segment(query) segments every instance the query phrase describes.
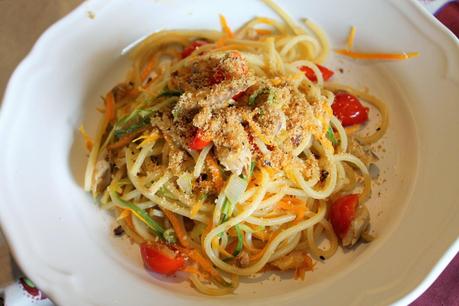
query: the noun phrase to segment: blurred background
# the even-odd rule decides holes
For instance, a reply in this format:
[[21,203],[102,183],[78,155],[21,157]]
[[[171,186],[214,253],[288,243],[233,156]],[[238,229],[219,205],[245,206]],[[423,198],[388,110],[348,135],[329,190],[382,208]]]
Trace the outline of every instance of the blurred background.
[[[80,0],[0,0],[0,97],[3,97],[4,91],[9,78],[20,61],[25,57],[41,34],[52,24],[64,16],[84,1]],[[459,306],[459,257],[457,256],[436,281],[413,305],[417,306],[432,305],[444,305]],[[447,26],[459,37],[459,1],[435,0],[417,0]],[[5,288],[18,280],[22,275],[11,256],[5,240],[0,230],[0,306],[4,305],[2,294]],[[44,299],[47,304],[35,301],[35,305],[50,305],[51,301]]]

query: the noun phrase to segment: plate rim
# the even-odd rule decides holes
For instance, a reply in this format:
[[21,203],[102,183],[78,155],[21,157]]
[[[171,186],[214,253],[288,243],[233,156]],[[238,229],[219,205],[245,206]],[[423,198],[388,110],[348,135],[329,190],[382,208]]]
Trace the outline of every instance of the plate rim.
[[[34,58],[38,57],[44,45],[56,34],[68,28],[69,25],[79,19],[83,20],[85,11],[90,11],[90,7],[99,7],[110,5],[102,0],[86,0],[65,16],[46,29],[40,36],[31,49],[14,71],[9,80],[5,90],[0,110],[0,136],[5,129],[8,115],[14,109],[12,101],[15,94],[14,88],[16,84],[22,77],[23,71],[34,65]],[[409,292],[404,292],[402,298],[394,301],[394,304],[401,305],[409,304],[422,294],[437,278],[459,251],[459,238],[456,239],[436,262],[431,268],[430,272],[426,274],[423,280],[413,289]],[[32,278],[35,282],[35,273],[33,265],[26,260],[26,253],[34,253],[32,248],[18,242],[16,238],[12,238],[12,227],[7,219],[6,209],[1,209],[0,220],[0,226],[4,232],[11,252],[20,265]],[[431,14],[416,0],[409,0],[413,10],[417,10],[427,20],[434,30],[446,36],[449,44],[459,49],[459,41],[449,29],[448,29]],[[56,287],[50,287],[47,293],[58,301],[62,302],[62,291]],[[47,280],[36,278],[38,284]],[[50,266],[45,268],[52,269]]]

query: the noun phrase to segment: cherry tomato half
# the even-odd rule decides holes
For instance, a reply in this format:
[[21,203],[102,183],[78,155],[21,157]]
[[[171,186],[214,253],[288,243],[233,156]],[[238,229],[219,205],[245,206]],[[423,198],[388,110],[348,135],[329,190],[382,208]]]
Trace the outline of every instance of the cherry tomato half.
[[143,243],[140,247],[142,258],[145,264],[151,271],[166,275],[171,275],[180,270],[184,267],[185,263],[185,258],[177,253],[166,246],[161,244]]
[[200,47],[204,45],[208,44],[208,42],[203,40],[198,40],[194,41],[183,50],[181,54],[182,59],[188,57],[194,51]]
[[189,148],[192,150],[200,150],[207,146],[212,141],[210,141],[203,139],[202,131],[200,130],[198,130],[192,139],[189,145]]
[[335,96],[334,102],[331,107],[332,107],[334,115],[340,120],[343,126],[347,126],[366,122],[368,119],[368,115],[369,109],[363,106],[359,100],[354,96],[350,94],[342,92],[344,93],[337,93]]
[[[311,81],[313,82],[317,82],[317,78],[315,73],[314,72],[311,68],[305,66],[301,66],[300,69],[300,70],[304,72],[306,77]],[[323,66],[316,64],[322,74],[324,82],[331,78],[334,74],[335,73],[331,70]]]
[[336,200],[332,205],[330,209],[330,221],[336,234],[342,239],[347,233],[350,227],[350,226],[356,215],[356,211],[359,199],[358,194],[351,194],[342,197]]

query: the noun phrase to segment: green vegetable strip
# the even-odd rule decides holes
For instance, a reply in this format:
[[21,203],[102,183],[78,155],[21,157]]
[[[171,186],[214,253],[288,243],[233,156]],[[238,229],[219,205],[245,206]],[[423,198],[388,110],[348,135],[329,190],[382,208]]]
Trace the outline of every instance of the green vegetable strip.
[[118,139],[127,134],[129,134],[148,125],[150,122],[149,118],[144,118],[139,121],[140,122],[135,123],[128,127],[124,129],[115,129],[114,135],[116,139]]
[[163,234],[165,230],[164,230],[162,226],[150,217],[146,211],[129,202],[125,201],[119,197],[116,193],[109,189],[110,196],[116,205],[129,210],[137,217],[143,222],[158,236],[164,240]]
[[162,93],[157,96],[156,98],[165,97],[171,97],[175,96],[178,97],[182,95],[184,93],[180,91],[173,91],[165,89]]
[[248,105],[250,106],[254,106],[256,101],[256,99],[258,96],[260,92],[258,91],[255,92],[251,95],[250,96],[248,101]]
[[250,181],[248,180],[252,177],[256,164],[256,162],[254,161],[252,161],[248,170],[249,173],[247,174],[243,174],[241,177],[247,181]]
[[331,141],[333,145],[337,145],[338,143],[338,142],[335,137],[333,130],[331,126],[330,125],[327,131],[327,135],[326,133],[327,138]]
[[231,209],[232,204],[231,203],[226,197],[225,200],[225,201],[222,207],[221,223],[226,222],[229,218],[229,213]]
[[243,248],[243,235],[242,231],[239,226],[240,225],[235,225],[235,229],[237,234],[238,241],[235,249],[233,253],[233,256],[238,256],[242,250]]
[[256,162],[254,161],[252,161],[250,167],[250,171],[249,176],[252,176],[256,165]]
[[[162,97],[178,97],[184,93],[177,91],[172,91],[165,89],[164,91],[153,99],[147,98],[149,97],[141,96],[144,100],[139,102],[139,106],[135,109],[128,115],[120,119],[116,123],[115,137],[118,139],[124,135],[132,132],[146,125],[150,122],[149,117],[155,110],[149,109],[142,109],[143,106]],[[124,125],[131,121],[135,121],[141,119],[136,123],[124,129]]]
[[270,88],[269,87],[265,87],[257,90],[249,96],[248,104],[249,106],[253,106],[256,104],[256,100],[258,97],[259,96],[263,94],[268,94],[267,101],[268,104],[272,104],[276,100],[276,96],[274,91]]

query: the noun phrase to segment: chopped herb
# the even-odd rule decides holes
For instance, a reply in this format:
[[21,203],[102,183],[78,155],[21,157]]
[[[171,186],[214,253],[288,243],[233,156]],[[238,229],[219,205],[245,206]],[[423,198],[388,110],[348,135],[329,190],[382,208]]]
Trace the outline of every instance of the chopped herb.
[[258,90],[256,91],[252,94],[250,96],[248,101],[248,105],[250,106],[254,106],[256,104],[256,100],[257,98],[260,93],[260,91]]
[[277,99],[277,95],[275,91],[271,89],[267,89],[269,90],[268,98],[267,99],[267,103],[270,104],[274,104],[274,103],[276,100]]
[[171,244],[173,244],[177,242],[175,231],[171,228],[166,230],[163,232],[163,237],[165,241]]
[[178,118],[180,113],[180,111],[178,107],[174,107],[172,111],[171,112],[174,120],[175,122]]
[[265,101],[269,104],[273,104],[277,97],[275,91],[268,87],[265,87],[257,90],[249,96],[248,105],[250,106],[254,106],[256,105],[256,101],[259,96],[264,94],[268,94],[267,100]]
[[235,225],[235,227],[234,227],[236,231],[237,237],[238,239],[236,247],[233,253],[233,257],[234,255],[235,257],[239,255],[243,248],[243,236],[242,231],[239,226],[240,225]]
[[120,236],[124,234],[124,230],[121,226],[122,225],[117,226],[113,231],[114,235],[116,236]]
[[327,135],[326,133],[327,138],[331,141],[333,145],[337,145],[338,143],[338,142],[335,137],[333,130],[331,126],[330,125],[327,131]]
[[155,98],[166,97],[178,97],[182,95],[184,93],[180,91],[174,91],[166,89],[164,89],[162,93],[161,93]]

